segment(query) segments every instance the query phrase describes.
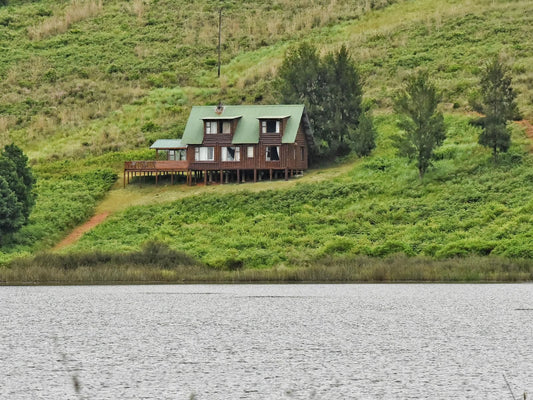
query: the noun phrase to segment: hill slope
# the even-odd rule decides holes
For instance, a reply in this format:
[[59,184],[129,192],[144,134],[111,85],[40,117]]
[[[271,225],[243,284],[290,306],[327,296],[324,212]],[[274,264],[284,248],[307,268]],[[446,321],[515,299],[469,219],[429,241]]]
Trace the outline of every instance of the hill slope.
[[[217,266],[231,260],[235,251],[250,258],[250,265],[269,265],[319,257],[330,253],[383,255],[398,251],[436,256],[495,253],[516,257],[531,257],[522,244],[531,238],[521,228],[528,220],[527,190],[531,193],[530,156],[523,154],[523,131],[515,129],[513,151],[494,172],[485,152],[475,144],[475,133],[460,116],[447,117],[453,132],[434,171],[429,173],[426,184],[420,185],[403,161],[394,157],[387,137],[395,130],[389,100],[406,74],[419,67],[428,69],[446,99],[443,108],[450,113],[468,113],[468,97],[477,84],[480,65],[490,56],[501,53],[512,68],[514,87],[519,90],[518,105],[526,118],[533,118],[533,5],[532,1],[477,0],[372,0],[224,1],[222,78],[216,79],[217,1],[119,0],[74,2],[65,0],[11,0],[0,12],[0,94],[0,146],[15,141],[29,155],[38,176],[39,199],[30,223],[0,255],[0,260],[49,248],[74,226],[88,219],[109,189],[124,160],[153,157],[147,147],[156,138],[181,136],[191,105],[209,103],[267,103],[277,101],[272,84],[286,49],[304,40],[312,41],[323,53],[347,44],[365,79],[365,96],[382,116],[379,123],[380,140],[376,153],[367,160],[352,161],[337,172],[316,171],[304,179],[313,185],[293,188],[295,182],[279,185],[281,192],[237,195],[242,208],[227,218],[218,214],[216,205],[228,203],[233,195],[214,194],[201,199],[211,206],[211,220],[192,223],[186,245],[175,234],[177,219],[164,228],[144,226],[132,233],[123,218],[168,214],[167,208],[203,220],[188,202],[129,210],[82,240],[76,250],[98,247],[127,249],[138,247],[151,235],[170,242]],[[242,249],[225,240],[235,240],[236,221],[247,227],[247,207],[264,216],[249,227],[251,234],[282,222],[288,229],[267,235],[278,256],[255,258],[257,235],[251,235]],[[181,188],[147,190],[168,200],[205,192],[267,191],[269,185],[253,187]],[[263,196],[292,198],[305,194],[307,202],[298,199],[291,210],[270,211],[272,204]],[[132,186],[118,196],[126,204],[158,202],[145,188],[142,200]],[[301,215],[304,232],[292,226],[296,214]],[[432,220],[441,236],[426,241],[425,235],[432,236]],[[216,254],[216,246],[226,246],[231,253]],[[502,232],[506,220],[516,224]],[[496,187],[497,194],[484,197]],[[476,201],[465,200],[470,192]],[[264,204],[256,210],[250,203]],[[226,229],[215,228],[224,221]],[[121,237],[120,229],[131,233]]]

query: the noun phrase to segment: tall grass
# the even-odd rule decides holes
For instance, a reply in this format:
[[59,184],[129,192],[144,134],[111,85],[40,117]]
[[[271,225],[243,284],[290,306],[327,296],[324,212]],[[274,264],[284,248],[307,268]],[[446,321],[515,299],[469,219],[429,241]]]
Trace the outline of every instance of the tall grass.
[[512,282],[533,280],[533,263],[529,260],[511,260],[494,257],[475,257],[438,260],[421,257],[409,258],[403,255],[397,255],[379,259],[363,256],[339,257],[328,257],[309,264],[261,269],[230,269],[220,270],[209,268],[181,253],[174,251],[163,245],[152,242],[143,251],[121,254],[100,252],[60,255],[43,253],[33,258],[13,261],[6,267],[0,269],[0,284],[40,284],[59,283],[66,284],[131,283],[185,283],[208,282],[214,283],[243,282],[365,282],[373,283],[378,282]]
[[103,0],[73,0],[71,4],[64,10],[64,14],[59,16],[53,16],[46,19],[37,25],[32,26],[28,28],[28,35],[31,40],[40,40],[55,35],[64,33],[74,24],[81,21],[98,15],[103,9]]

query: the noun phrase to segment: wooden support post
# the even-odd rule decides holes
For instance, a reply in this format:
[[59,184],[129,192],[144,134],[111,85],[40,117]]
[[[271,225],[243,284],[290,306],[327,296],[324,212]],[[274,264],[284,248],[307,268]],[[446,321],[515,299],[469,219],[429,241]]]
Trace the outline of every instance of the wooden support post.
[[237,183],[240,183],[240,169],[237,169]]
[[207,186],[207,170],[204,170],[204,185]]
[[175,172],[171,172],[171,185],[175,184],[174,183],[174,176]]
[[272,178],[273,170],[271,169],[269,170],[270,174],[270,180],[272,180]]
[[223,171],[221,168],[220,173],[220,184],[223,184]]
[[159,173],[160,172],[156,171],[156,175],[155,175],[156,177],[155,182],[157,186],[158,183],[158,179]]
[[287,182],[288,178],[288,168],[285,168],[285,179]]
[[254,169],[254,183],[258,182],[257,181],[257,169]]

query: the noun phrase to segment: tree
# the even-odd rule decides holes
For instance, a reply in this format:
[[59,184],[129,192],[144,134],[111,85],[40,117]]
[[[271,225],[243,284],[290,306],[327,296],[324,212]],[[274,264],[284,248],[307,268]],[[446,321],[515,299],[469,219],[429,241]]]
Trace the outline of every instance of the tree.
[[35,199],[33,192],[33,187],[35,180],[31,171],[27,164],[27,158],[17,146],[13,145],[6,146],[0,155],[0,192],[1,196],[0,203],[0,237],[3,238],[0,242],[5,241],[5,237],[15,232],[28,221],[28,218],[34,203]]
[[515,99],[516,95],[511,86],[511,78],[506,67],[497,56],[484,66],[480,83],[481,91],[481,104],[478,110],[485,115],[480,121],[483,129],[478,139],[479,144],[491,148],[493,153],[493,157],[496,158],[499,152],[505,152],[509,149],[511,142],[511,135],[507,127],[507,121],[520,117]]
[[404,131],[405,135],[395,137],[395,144],[401,156],[406,156],[412,160],[416,158],[420,179],[423,179],[424,175],[432,160],[434,149],[441,145],[445,138],[445,127],[442,113],[436,109],[440,100],[440,95],[434,85],[430,83],[427,72],[420,72],[408,78],[404,89],[400,92],[395,100],[395,110],[400,116],[399,128]]
[[321,60],[315,47],[305,42],[298,47],[288,51],[279,71],[279,83],[282,103],[305,103],[318,147],[315,151],[314,158],[330,158],[347,153],[349,149],[347,141],[350,131],[357,127],[361,111],[362,88],[359,74],[344,45],[339,51],[328,54]]
[[367,110],[361,114],[358,127],[351,130],[348,140],[351,149],[360,157],[369,155],[376,146],[375,141],[377,134],[370,115],[370,111]]
[[[28,164],[28,159],[21,149],[14,144],[5,146],[0,159],[10,161],[13,165],[13,170],[15,175],[19,181],[10,186],[15,193],[22,207],[22,214],[27,221],[28,217],[35,202],[35,195],[33,191],[33,187],[35,183],[35,179],[31,170]],[[4,167],[4,171],[8,170]]]
[[0,245],[4,242],[6,236],[17,231],[23,225],[24,221],[21,211],[20,203],[18,203],[16,196],[10,188],[4,177],[0,175]]

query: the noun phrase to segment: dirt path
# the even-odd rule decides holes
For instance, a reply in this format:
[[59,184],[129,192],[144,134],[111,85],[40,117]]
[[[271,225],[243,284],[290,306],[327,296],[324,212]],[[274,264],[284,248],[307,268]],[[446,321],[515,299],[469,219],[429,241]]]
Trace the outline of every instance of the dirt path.
[[79,226],[72,231],[68,236],[55,246],[53,250],[58,250],[68,246],[74,243],[80,239],[83,234],[90,230],[104,221],[108,217],[109,211],[104,213],[98,214],[94,216],[88,221],[84,224]]
[[[519,125],[525,128],[526,134],[529,138],[533,140],[533,125],[530,121],[523,119],[525,120],[517,121],[517,122]],[[532,141],[531,148],[531,152],[533,152],[533,143]]]

